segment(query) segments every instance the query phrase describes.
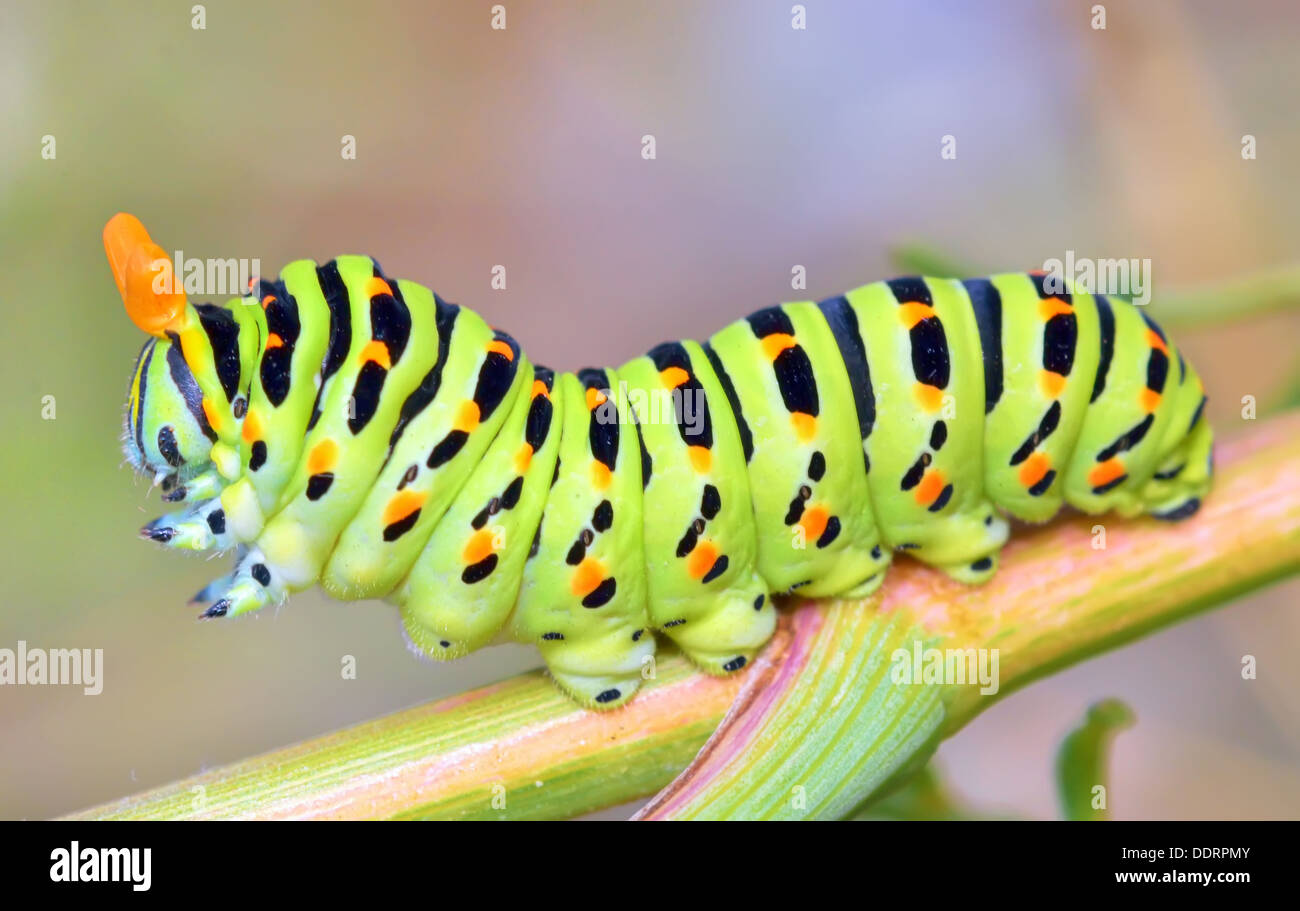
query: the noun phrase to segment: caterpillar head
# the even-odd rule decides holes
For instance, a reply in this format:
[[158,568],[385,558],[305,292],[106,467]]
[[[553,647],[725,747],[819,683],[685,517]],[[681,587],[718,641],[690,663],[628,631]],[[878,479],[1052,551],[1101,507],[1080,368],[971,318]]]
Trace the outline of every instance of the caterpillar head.
[[202,471],[209,462],[214,436],[203,406],[203,393],[181,350],[179,339],[194,314],[174,279],[170,260],[135,217],[121,212],[110,220],[103,231],[106,253],[129,317],[138,327],[152,336],[145,344],[136,363],[128,393],[124,445],[126,456],[136,469],[160,477],[190,477]]
[[126,457],[137,470],[158,477],[176,475],[183,480],[202,472],[209,465],[214,437],[202,408],[203,395],[177,345],[165,338],[150,338],[141,350],[131,380],[124,423],[124,446]]

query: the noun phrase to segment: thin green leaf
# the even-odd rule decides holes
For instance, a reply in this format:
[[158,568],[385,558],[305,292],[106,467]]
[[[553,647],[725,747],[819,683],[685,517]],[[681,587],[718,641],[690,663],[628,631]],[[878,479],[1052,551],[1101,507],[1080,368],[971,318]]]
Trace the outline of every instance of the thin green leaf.
[[1109,819],[1110,800],[1108,770],[1109,749],[1116,735],[1134,723],[1135,715],[1129,707],[1119,700],[1109,699],[1091,706],[1082,724],[1066,737],[1059,748],[1057,759],[1057,775],[1059,796],[1065,818],[1069,820],[1100,821]]

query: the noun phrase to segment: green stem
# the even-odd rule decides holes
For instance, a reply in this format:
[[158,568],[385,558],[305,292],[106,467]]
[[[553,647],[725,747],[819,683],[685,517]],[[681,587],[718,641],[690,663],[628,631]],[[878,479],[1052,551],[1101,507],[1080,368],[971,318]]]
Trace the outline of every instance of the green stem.
[[[390,716],[84,812],[84,818],[292,817],[297,818],[562,818],[634,800],[663,788],[687,765],[722,719],[751,671],[725,680],[695,674],[679,656],[660,659],[655,677],[629,705],[608,714],[577,710],[538,672]],[[878,611],[904,610],[939,644],[999,648],[1001,685],[997,695],[980,695],[977,687],[945,687],[941,736],[948,736],[986,707],[1027,682],[1300,569],[1300,415],[1292,413],[1254,424],[1248,432],[1221,448],[1216,488],[1197,517],[1178,524],[1074,516],[1019,534],[1007,547],[999,574],[980,588],[967,588],[911,561],[899,560],[883,590],[879,608],[852,605],[804,606],[793,614],[821,611],[828,630],[859,616],[873,623]],[[791,638],[784,632],[755,664],[780,666]],[[1094,549],[1097,525],[1105,525],[1106,548]]]

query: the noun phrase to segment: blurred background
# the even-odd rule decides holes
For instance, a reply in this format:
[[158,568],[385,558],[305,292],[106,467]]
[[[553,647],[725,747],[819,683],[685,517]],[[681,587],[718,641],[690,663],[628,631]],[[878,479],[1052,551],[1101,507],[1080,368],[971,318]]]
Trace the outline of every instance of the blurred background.
[[[1152,258],[1156,294],[1300,260],[1299,6],[1284,2],[1107,2],[1105,30],[1091,28],[1093,2],[808,2],[806,30],[793,29],[790,0],[679,2],[506,2],[507,28],[491,29],[491,3],[207,3],[201,30],[189,2],[0,2],[0,296],[6,345],[0,413],[9,441],[0,450],[0,647],[104,648],[105,691],[92,699],[75,687],[0,687],[0,817],[44,817],[79,809],[538,665],[532,649],[504,646],[443,667],[421,663],[403,647],[395,610],[377,603],[337,604],[313,592],[239,623],[197,623],[185,600],[226,565],[160,550],[135,535],[164,505],[123,464],[118,440],[129,371],[143,338],[124,316],[99,240],[104,220],[122,208],[138,214],[164,248],[199,257],[259,257],[267,275],[294,258],[372,253],[390,274],[423,282],[515,334],[534,359],[560,369],[620,362],[667,338],[704,336],[757,307],[789,298],[821,298],[897,272],[891,248],[917,238],[983,270],[1024,269],[1063,255]],[[1116,695],[1136,709],[1138,725],[1120,735],[1113,753],[1111,805],[1117,818],[1300,817],[1300,584],[1292,580],[1035,684],[989,710],[939,752],[944,778],[977,808],[1035,818],[1057,815],[1051,763],[1058,743],[1095,699]],[[1295,366],[1296,313],[1176,335],[1210,388],[1210,416],[1224,438],[1242,429],[1241,397],[1270,398]],[[807,292],[790,290],[793,265],[807,267]],[[1257,656],[1259,679],[1240,679],[1244,654]],[[358,679],[341,680],[342,656],[356,656]],[[491,268],[507,267],[507,290],[491,289]],[[942,136],[956,137],[957,159],[940,159]],[[1241,158],[1243,135],[1256,136],[1257,159]],[[356,137],[355,161],[340,156],[344,135]],[[42,419],[42,396],[55,396],[56,419]],[[644,135],[655,136],[656,158],[642,158]]]

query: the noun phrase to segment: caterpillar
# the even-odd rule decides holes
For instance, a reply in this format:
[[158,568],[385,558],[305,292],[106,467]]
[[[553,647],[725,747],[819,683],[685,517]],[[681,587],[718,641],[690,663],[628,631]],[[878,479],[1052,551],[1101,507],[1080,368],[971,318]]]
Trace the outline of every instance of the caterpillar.
[[560,688],[585,707],[612,709],[634,696],[661,633],[708,674],[731,674],[747,665],[775,630],[774,595],[862,598],[878,588],[897,550],[969,584],[993,574],[1012,519],[1042,523],[1067,505],[1087,513],[1181,519],[1195,513],[1212,482],[1212,440],[1201,379],[1161,329],[1129,302],[1055,287],[1042,273],[1015,273],[965,281],[911,277],[869,284],[834,298],[762,308],[701,342],[668,342],[621,366],[561,373],[530,363],[515,339],[417,283],[388,279],[373,258],[291,262],[275,281],[252,279],[245,297],[195,305],[175,286],[168,259],[135,217],[118,213],[103,231],[109,262],[130,318],[150,336],[135,363],[125,417],[125,454],[180,510],[148,523],[140,534],[177,549],[238,551],[234,571],[196,594],[206,619],[246,614],[318,584],[339,599],[381,598],[397,605],[409,644],[435,659],[453,659],[499,640],[533,643]]

